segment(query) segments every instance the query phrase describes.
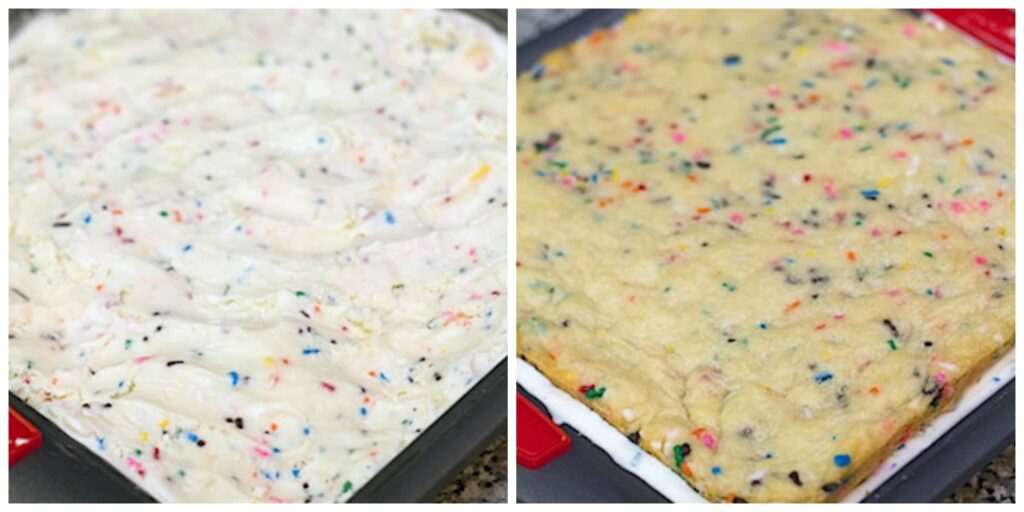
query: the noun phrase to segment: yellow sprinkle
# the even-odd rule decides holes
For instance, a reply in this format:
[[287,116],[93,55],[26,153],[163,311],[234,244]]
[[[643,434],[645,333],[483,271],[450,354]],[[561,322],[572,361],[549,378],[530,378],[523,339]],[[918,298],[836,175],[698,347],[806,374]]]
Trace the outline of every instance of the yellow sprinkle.
[[139,435],[140,442],[144,443],[148,441],[148,433],[143,431],[144,432],[140,432],[140,437]]
[[901,266],[902,270],[906,271],[910,269],[911,267],[909,263],[905,263]]
[[887,176],[882,178],[877,182],[876,187],[877,188],[884,188],[888,186],[891,182],[893,180],[889,177]]
[[266,357],[263,359],[263,363],[268,366],[272,366],[274,364],[274,360],[270,357]]
[[1005,236],[1007,232],[1006,228],[1001,226],[997,228],[997,231],[1000,236]]
[[159,425],[160,425],[161,429],[165,429],[169,424],[169,420],[165,418],[165,419],[162,420]]
[[796,52],[799,57],[803,57],[806,56],[808,49],[806,45],[801,45],[797,47]]
[[610,174],[610,178],[612,182],[617,182],[619,178],[619,173],[617,169],[612,169]]
[[812,250],[810,250],[806,252],[806,257],[810,258],[814,258],[815,256],[815,252]]
[[681,252],[685,252],[687,249],[688,248],[686,244],[680,244],[677,248],[678,251]]
[[664,346],[666,347],[664,348],[668,351],[667,352],[675,354],[676,350],[674,346],[675,345],[668,344]]
[[490,170],[489,165],[483,165],[475,172],[469,177],[470,181],[475,181],[487,175]]

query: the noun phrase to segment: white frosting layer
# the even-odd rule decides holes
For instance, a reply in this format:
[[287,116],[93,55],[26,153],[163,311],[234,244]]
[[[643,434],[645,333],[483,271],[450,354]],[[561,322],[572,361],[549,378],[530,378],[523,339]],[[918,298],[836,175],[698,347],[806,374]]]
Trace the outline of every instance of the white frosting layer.
[[481,23],[455,12],[229,11],[76,12],[39,18],[13,42],[10,55],[11,331],[9,381],[14,392],[162,501],[344,501],[506,355],[506,52],[504,40]]

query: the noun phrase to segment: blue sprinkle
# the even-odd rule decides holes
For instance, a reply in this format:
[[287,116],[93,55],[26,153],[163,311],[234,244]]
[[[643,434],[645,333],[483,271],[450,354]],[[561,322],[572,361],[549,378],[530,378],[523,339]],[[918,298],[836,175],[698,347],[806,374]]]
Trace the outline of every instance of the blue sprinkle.
[[297,467],[293,467],[291,471],[293,477],[298,478],[300,474],[300,469]]
[[118,382],[117,386],[118,388],[122,388],[124,385],[124,380],[122,380]]
[[309,427],[305,427],[304,429],[303,427],[303,435],[306,436],[310,435],[310,434],[311,431]]
[[783,145],[787,144],[787,139],[783,137],[778,137],[780,138],[774,138],[767,141],[769,145]]
[[183,247],[183,251],[186,252],[187,252],[191,251],[192,247],[192,245],[190,244],[188,244]]
[[766,459],[771,459],[773,458],[773,454],[771,452],[767,452],[764,457]]
[[314,355],[319,353],[321,349],[313,348],[306,348],[302,350],[303,355]]
[[834,434],[831,438],[831,440],[835,441],[837,440],[837,436],[835,435]]
[[543,65],[535,66],[531,72],[532,77],[536,80],[538,80],[543,77],[546,71],[546,67]]
[[279,454],[281,450],[279,448],[275,447],[272,448],[272,453],[277,454]]
[[360,413],[362,416],[366,416],[368,411],[367,411],[366,407],[360,407]]
[[994,376],[993,379],[994,382],[1001,382],[1001,378],[998,376]]
[[76,38],[74,42],[74,46],[77,48],[83,48],[85,44],[85,40],[84,37],[79,36],[81,37]]
[[92,219],[91,214],[87,213],[84,218],[84,223],[88,225],[89,224],[90,224]]
[[807,80],[804,80],[800,82],[800,86],[801,85],[806,88],[813,88],[815,84],[811,81]]
[[718,466],[713,466],[711,469],[712,474],[715,475],[720,475],[722,471],[720,467]]
[[102,437],[97,437],[97,441],[98,449],[101,451],[105,451],[105,439]]
[[955,66],[955,61],[949,58],[943,58],[942,57],[941,62],[948,67],[952,67]]
[[381,380],[385,382],[390,382],[390,379],[382,372],[380,372],[379,375]]
[[728,55],[723,60],[723,64],[730,67],[735,66],[741,63],[741,57],[737,55]]
[[841,468],[846,467],[851,463],[851,459],[850,455],[846,454],[840,454],[834,456],[834,462],[836,466]]
[[867,81],[865,85],[866,89],[870,89],[878,85],[879,81],[876,79],[871,79]]
[[873,199],[877,198],[880,194],[879,190],[871,189],[864,190],[859,191],[863,197],[867,199]]
[[187,435],[188,440],[194,443],[196,443],[199,439],[199,437],[194,433],[189,432]]
[[239,374],[235,371],[230,371],[228,374],[231,380],[231,385],[232,387],[236,387],[239,381]]
[[822,372],[815,376],[815,378],[816,382],[821,383],[822,383],[831,379],[832,379],[833,375],[832,373],[828,372]]
[[272,480],[273,479],[273,475],[267,471],[265,470],[260,470],[263,477],[268,480]]
[[767,323],[763,322],[762,322],[758,324],[758,327],[762,330],[766,330],[768,327]]
[[321,136],[320,136],[318,137],[317,138],[317,143],[321,145],[324,144],[325,144],[326,141],[325,137]]
[[388,211],[385,211],[385,219],[387,223],[392,225],[395,224],[395,218],[392,212]]

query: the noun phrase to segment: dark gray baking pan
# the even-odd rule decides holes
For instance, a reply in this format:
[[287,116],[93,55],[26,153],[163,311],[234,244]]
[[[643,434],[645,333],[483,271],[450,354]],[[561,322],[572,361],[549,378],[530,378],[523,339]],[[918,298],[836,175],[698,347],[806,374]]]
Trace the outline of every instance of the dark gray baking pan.
[[[507,401],[508,363],[504,359],[487,375],[353,495],[349,502],[405,503],[410,502],[433,502],[440,491],[493,442],[507,431]],[[9,502],[14,503],[132,503],[155,502],[154,498],[137,486],[104,460],[66,434],[58,427],[13,394],[9,394],[9,404],[39,429],[43,436],[43,446],[20,461],[9,470]],[[506,10],[493,9],[464,10],[489,24],[502,34],[507,34]],[[12,35],[34,12],[13,10],[8,12]]]
[[[1015,379],[1006,384],[995,394],[865,499],[864,502],[916,503],[941,502],[1013,442],[1015,430]],[[596,503],[667,502],[666,498],[636,476],[617,465],[605,452],[567,425],[560,425],[572,439],[572,447],[570,451],[537,470],[530,470],[517,465],[517,501],[524,502]],[[597,28],[606,28],[619,22],[630,10],[599,9],[586,11],[517,48],[517,73],[529,72],[543,55],[573,41]],[[545,406],[520,387],[518,391],[543,410]]]

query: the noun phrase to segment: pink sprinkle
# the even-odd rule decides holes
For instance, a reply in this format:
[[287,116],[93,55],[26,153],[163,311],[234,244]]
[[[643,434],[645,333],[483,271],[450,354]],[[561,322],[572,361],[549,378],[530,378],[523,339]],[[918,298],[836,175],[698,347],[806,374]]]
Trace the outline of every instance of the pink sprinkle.
[[478,300],[482,297],[479,294],[474,292],[475,293],[470,294],[468,298],[470,300]]
[[623,71],[630,72],[634,72],[638,71],[638,68],[629,62],[627,61],[622,61],[624,62],[620,63],[619,68]]
[[472,247],[469,251],[469,256],[473,257],[477,256],[477,249],[476,247]]
[[893,298],[900,296],[902,293],[900,289],[896,288],[890,290],[886,293],[891,297],[895,297]]
[[839,131],[839,136],[844,139],[848,140],[853,138],[853,133],[850,129],[846,128],[844,128]]
[[908,23],[909,24],[904,25],[902,32],[906,37],[913,38],[917,36],[918,32],[916,26]]
[[955,201],[950,203],[950,207],[953,212],[958,213],[964,213],[966,210],[965,204],[963,202]]
[[269,452],[259,447],[253,447],[253,452],[259,456],[264,458],[269,456]]
[[767,91],[770,97],[777,97],[781,94],[781,90],[779,86],[775,85],[772,85],[768,87]]
[[805,231],[802,229],[796,229],[792,231],[792,234],[796,236],[801,236],[805,234]]
[[871,236],[876,238],[882,236],[882,232],[879,228],[875,227],[877,228],[872,228],[871,232]]
[[978,256],[974,258],[974,262],[979,265],[985,266],[988,262],[986,258],[981,256]]
[[573,182],[571,178],[564,178],[562,181],[562,185],[567,187],[571,187],[573,184]]
[[685,141],[686,139],[685,135],[681,132],[675,130],[672,134],[672,139],[676,144],[681,143]]
[[983,212],[987,212],[991,207],[991,203],[989,201],[985,200],[981,200],[978,204],[979,209]]
[[824,184],[824,190],[829,200],[836,200],[837,196],[834,185],[830,180]]
[[268,500],[273,503],[284,503],[284,501],[282,498],[275,496],[270,496],[269,495]]
[[834,314],[833,318],[837,320],[842,320],[845,318],[845,314],[844,313]]
[[843,41],[833,40],[826,43],[825,48],[832,53],[841,55],[844,54],[849,53],[851,49],[851,45]]
[[733,223],[737,224],[741,223],[744,219],[744,218],[741,214],[737,213],[733,213],[730,217],[730,219]]
[[136,358],[132,361],[136,364],[141,364],[153,358],[151,357],[153,356],[141,356]]
[[701,434],[700,439],[703,444],[711,450],[714,451],[716,450],[716,438],[712,435],[706,432]]
[[890,157],[894,159],[902,159],[907,157],[907,153],[905,151],[901,150],[896,150],[890,153]]
[[940,383],[939,384],[944,386],[948,381],[947,376],[942,372],[937,372],[934,377],[936,382]]
[[335,392],[336,388],[335,386],[329,383],[325,382],[321,382],[321,386],[326,389],[330,392]]

